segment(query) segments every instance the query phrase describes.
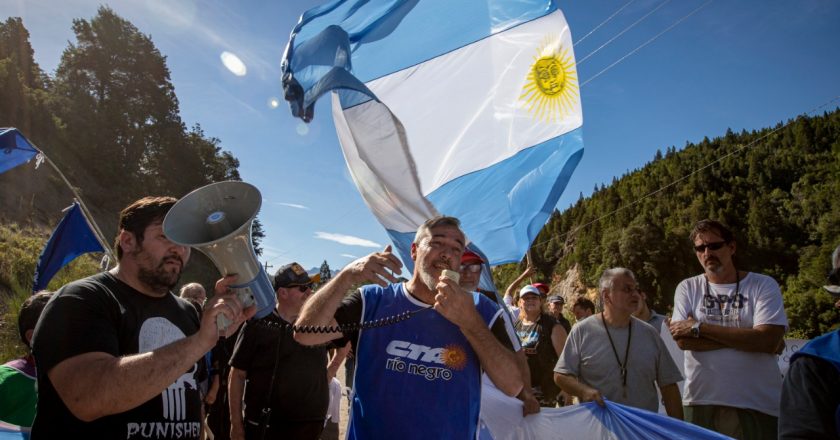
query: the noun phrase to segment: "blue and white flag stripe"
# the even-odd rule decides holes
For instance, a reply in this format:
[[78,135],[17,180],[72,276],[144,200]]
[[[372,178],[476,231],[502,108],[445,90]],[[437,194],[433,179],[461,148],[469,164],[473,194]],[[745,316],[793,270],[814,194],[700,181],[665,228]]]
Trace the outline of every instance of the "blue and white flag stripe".
[[[404,261],[410,265],[409,250],[415,229],[431,216],[442,214],[458,217],[468,237],[488,256],[491,265],[519,260],[546,221],[582,155],[582,115],[570,32],[563,15],[552,2],[512,2],[464,0],[456,2],[410,2],[404,1],[336,2],[304,17],[296,29],[284,60],[284,84],[295,115],[308,119],[314,99],[329,90],[339,91],[333,98],[333,113],[341,145],[353,178],[371,210],[393,238]],[[328,16],[345,17],[338,21],[327,21]],[[422,32],[413,26],[423,22]],[[319,29],[307,27],[319,22]],[[367,8],[372,15],[359,13]]]

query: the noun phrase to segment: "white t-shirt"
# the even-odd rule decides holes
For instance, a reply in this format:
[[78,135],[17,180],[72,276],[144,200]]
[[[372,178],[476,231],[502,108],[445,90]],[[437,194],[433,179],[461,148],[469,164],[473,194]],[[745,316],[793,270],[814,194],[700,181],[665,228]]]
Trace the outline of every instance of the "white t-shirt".
[[[782,377],[775,354],[755,353],[728,348],[709,351],[685,351],[685,368],[686,380],[683,401],[685,405],[722,405],[755,410],[778,417],[782,382]],[[736,283],[726,284],[709,284],[710,297],[706,297],[706,278],[702,274],[682,281],[676,288],[672,321],[686,320],[689,315],[700,322],[730,327],[747,328],[767,324],[788,326],[779,285],[769,276],[749,272],[740,282],[740,286],[736,297]]]

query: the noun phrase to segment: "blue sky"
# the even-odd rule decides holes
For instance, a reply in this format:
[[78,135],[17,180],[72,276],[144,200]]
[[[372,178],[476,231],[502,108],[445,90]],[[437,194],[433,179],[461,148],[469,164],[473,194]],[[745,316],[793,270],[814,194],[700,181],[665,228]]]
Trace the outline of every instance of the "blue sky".
[[[584,118],[585,154],[557,207],[562,210],[598,185],[646,164],[660,150],[723,134],[728,127],[737,131],[770,126],[809,111],[840,96],[840,2],[835,0],[777,1],[634,0],[586,0],[560,3],[575,39]],[[189,125],[200,123],[208,136],[219,137],[222,146],[240,159],[242,179],[259,187],[265,199],[260,216],[265,228],[264,259],[275,268],[292,260],[312,268],[326,259],[334,270],[389,243],[386,233],[369,212],[350,179],[336,137],[327,99],[316,105],[315,120],[307,125],[292,118],[282,97],[279,64],[288,35],[301,13],[321,2],[300,0],[258,1],[186,0],[113,0],[106,4],[149,36],[167,60],[183,119]],[[73,17],[90,19],[104,0],[0,0],[2,16],[21,16],[29,29],[37,63],[52,75],[63,51],[74,37],[70,28]],[[222,63],[222,53],[233,53],[243,62],[247,72],[239,77]],[[700,10],[614,66],[608,67],[701,6]],[[590,34],[594,28],[627,4],[614,18]],[[840,105],[836,100],[826,111]]]

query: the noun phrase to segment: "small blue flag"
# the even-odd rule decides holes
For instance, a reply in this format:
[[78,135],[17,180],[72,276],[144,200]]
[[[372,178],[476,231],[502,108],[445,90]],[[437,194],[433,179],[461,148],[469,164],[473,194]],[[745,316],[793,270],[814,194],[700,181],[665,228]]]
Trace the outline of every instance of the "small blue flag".
[[45,289],[52,278],[61,268],[80,255],[90,252],[104,252],[103,247],[97,239],[84,215],[77,201],[67,211],[65,215],[56,228],[46,245],[39,258],[34,277],[33,292]]
[[0,173],[3,173],[19,165],[26,163],[36,156],[40,152],[15,128],[0,128]]

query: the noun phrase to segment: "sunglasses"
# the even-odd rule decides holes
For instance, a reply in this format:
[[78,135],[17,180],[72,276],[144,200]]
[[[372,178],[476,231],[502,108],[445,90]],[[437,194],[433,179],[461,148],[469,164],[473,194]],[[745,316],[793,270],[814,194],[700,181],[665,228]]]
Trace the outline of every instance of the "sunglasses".
[[307,285],[302,285],[294,286],[292,287],[296,287],[299,291],[299,292],[304,293],[308,290],[312,289],[313,285],[311,284],[305,284]]
[[727,241],[719,241],[721,242],[716,242],[697,245],[694,246],[694,250],[699,253],[704,253],[707,248],[710,250],[715,251],[720,249],[728,243]]
[[481,271],[481,264],[468,264],[466,265],[462,265],[460,266],[460,270],[461,272],[465,272],[476,273]]

